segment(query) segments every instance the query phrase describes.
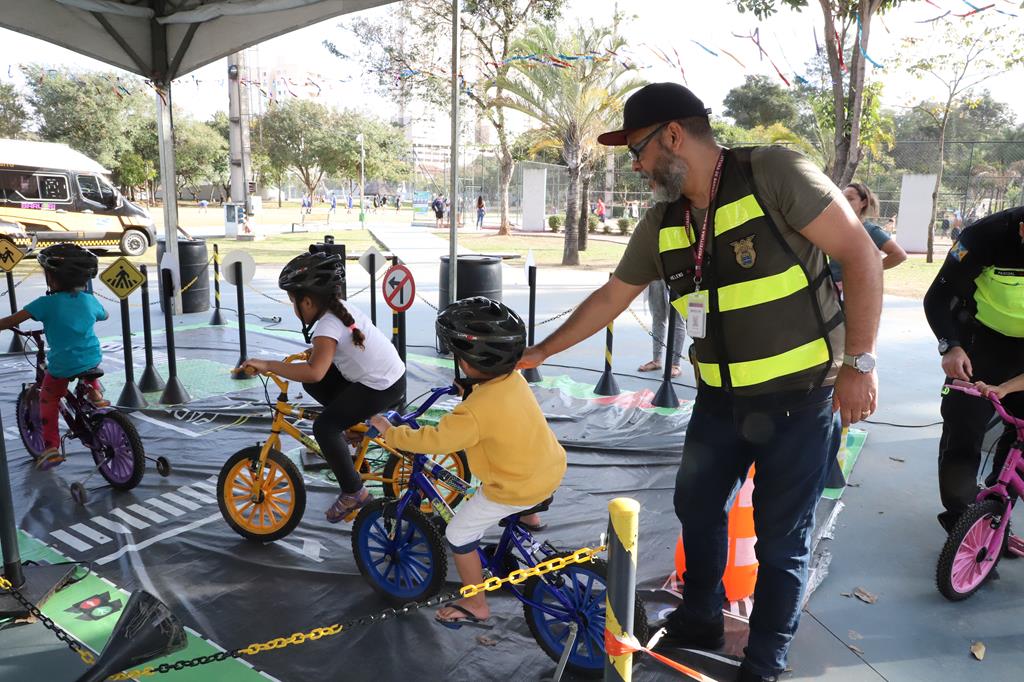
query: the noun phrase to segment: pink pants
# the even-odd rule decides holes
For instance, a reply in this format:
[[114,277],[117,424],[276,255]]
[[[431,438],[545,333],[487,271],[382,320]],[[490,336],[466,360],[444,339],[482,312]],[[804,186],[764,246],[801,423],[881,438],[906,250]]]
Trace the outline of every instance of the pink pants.
[[[59,432],[59,407],[60,401],[64,396],[72,379],[56,377],[46,371],[40,392],[40,415],[44,448],[58,448],[60,443]],[[91,390],[100,391],[100,386],[98,380],[82,381]]]

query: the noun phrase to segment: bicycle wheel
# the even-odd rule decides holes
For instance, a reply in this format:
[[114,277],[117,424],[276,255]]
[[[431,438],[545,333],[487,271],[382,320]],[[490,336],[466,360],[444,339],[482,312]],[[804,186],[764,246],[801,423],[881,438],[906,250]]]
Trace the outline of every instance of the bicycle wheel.
[[936,585],[942,595],[952,601],[960,601],[973,595],[985,581],[1000,561],[1005,534],[993,558],[988,552],[988,546],[998,528],[1002,516],[1005,511],[1005,503],[995,499],[987,499],[970,505],[962,514],[953,530],[948,537],[939,557],[936,569]]
[[[524,591],[524,615],[531,633],[539,645],[552,660],[559,662],[569,635],[569,623],[576,622],[579,627],[566,669],[576,675],[587,677],[601,677],[604,666],[605,597],[607,578],[607,562],[595,558],[592,562],[572,565],[554,574],[554,581],[561,581],[560,585],[554,586],[537,577],[527,580]],[[635,605],[633,631],[639,641],[646,643],[649,637],[647,616],[643,602],[637,594]],[[572,606],[568,611],[555,594],[556,589]],[[570,556],[567,552],[555,556]]]
[[[301,473],[293,462],[279,450],[270,450],[260,478],[256,479],[255,468],[260,456],[261,447],[253,446],[238,451],[225,462],[218,477],[217,490],[218,504],[223,517],[232,529],[246,539],[261,542],[275,541],[288,535],[299,523],[305,510],[306,494]],[[252,502],[252,492],[258,489],[258,502]]]
[[[412,469],[412,464],[407,458],[391,453],[383,471],[384,482],[383,489],[385,498],[398,498],[404,493],[408,486],[409,479]],[[460,450],[456,452],[438,456],[434,455],[429,456],[430,459],[464,481],[470,482],[471,474],[466,453]],[[452,509],[466,496],[456,489],[447,485],[444,481],[431,479],[437,490]],[[424,500],[420,508],[423,513],[430,514],[432,509],[429,501]]]
[[103,413],[93,424],[90,447],[91,453],[100,473],[113,488],[121,490],[129,490],[135,487],[142,479],[146,467],[144,447],[134,425],[126,415],[115,410]]
[[375,591],[395,603],[417,602],[429,598],[438,592],[446,577],[447,563],[443,540],[434,527],[418,509],[408,506],[400,520],[393,517],[398,505],[395,501],[377,499],[363,508],[354,522],[352,534],[352,547],[359,571]]
[[17,425],[23,443],[30,456],[35,460],[45,449],[43,440],[41,419],[39,411],[39,387],[35,383],[24,387],[17,398],[16,407]]

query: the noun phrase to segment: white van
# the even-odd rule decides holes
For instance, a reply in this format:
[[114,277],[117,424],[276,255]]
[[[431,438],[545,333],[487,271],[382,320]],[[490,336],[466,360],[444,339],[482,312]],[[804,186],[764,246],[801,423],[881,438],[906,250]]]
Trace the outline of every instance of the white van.
[[62,144],[18,140],[0,139],[0,220],[19,223],[40,248],[56,242],[72,242],[87,248],[117,247],[125,256],[141,256],[155,241],[153,222],[144,208],[126,200],[108,179],[110,172],[89,157]]

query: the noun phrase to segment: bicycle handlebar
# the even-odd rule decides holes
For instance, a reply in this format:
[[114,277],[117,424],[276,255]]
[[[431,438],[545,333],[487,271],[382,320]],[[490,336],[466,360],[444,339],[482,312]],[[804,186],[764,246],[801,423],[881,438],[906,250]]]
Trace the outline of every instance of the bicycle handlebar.
[[[402,415],[396,411],[388,411],[385,415],[386,419],[394,426],[404,425],[415,426],[416,419],[421,416],[437,402],[442,397],[448,395],[458,395],[458,388],[454,385],[443,387],[439,387],[431,389],[432,393],[416,410],[405,415]],[[380,434],[376,428],[370,425],[366,435],[371,439],[378,437]]]
[[26,331],[21,330],[17,327],[13,327],[9,330],[17,335],[28,338],[32,338],[38,341],[42,339],[44,333],[44,329],[37,329]]
[[1003,406],[999,398],[994,393],[990,393],[986,396],[972,383],[963,381],[955,378],[951,383],[945,385],[943,389],[953,389],[965,394],[981,398],[986,398],[991,401],[997,412],[1003,420],[1015,426],[1019,429],[1024,429],[1024,420],[1016,418],[1009,414]]

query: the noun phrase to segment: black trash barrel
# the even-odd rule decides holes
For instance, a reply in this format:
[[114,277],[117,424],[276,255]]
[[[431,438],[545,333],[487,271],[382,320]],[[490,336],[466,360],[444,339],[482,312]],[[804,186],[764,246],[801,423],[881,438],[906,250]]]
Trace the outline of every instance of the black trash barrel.
[[[502,259],[496,256],[476,255],[459,255],[457,261],[456,300],[476,296],[482,296],[498,301],[502,301]],[[449,256],[440,256],[440,269],[439,310],[443,311],[450,302],[449,291]],[[442,347],[439,339],[436,346],[439,351]]]
[[[182,313],[194,313],[210,310],[210,296],[209,292],[211,271],[206,243],[205,239],[178,240],[178,255],[181,287],[189,286],[182,294]],[[165,240],[157,239],[157,263],[159,272],[159,264],[165,252]],[[164,297],[162,276],[157,276],[161,309],[163,311]]]

